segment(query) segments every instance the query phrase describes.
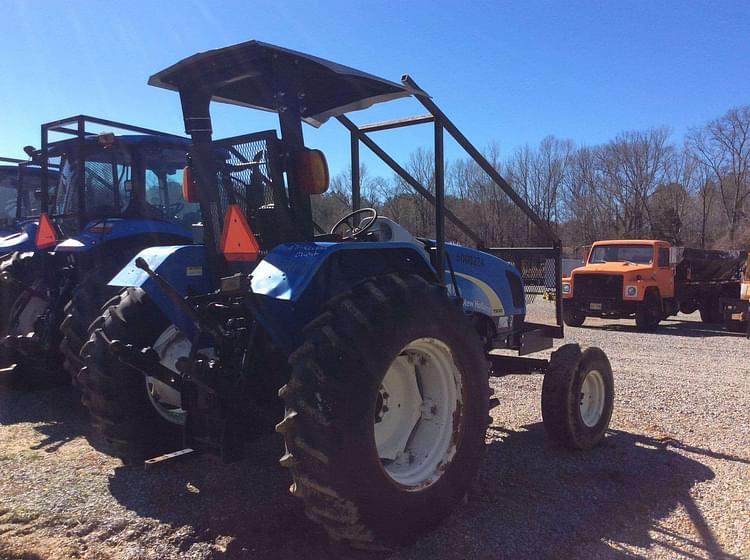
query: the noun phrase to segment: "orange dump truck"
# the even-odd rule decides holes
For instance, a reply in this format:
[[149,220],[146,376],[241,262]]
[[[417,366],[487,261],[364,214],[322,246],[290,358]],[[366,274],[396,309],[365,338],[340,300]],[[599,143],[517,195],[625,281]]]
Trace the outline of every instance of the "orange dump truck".
[[575,268],[568,277],[563,278],[562,287],[564,301],[563,312],[565,324],[580,327],[588,316],[607,318],[634,318],[638,329],[651,332],[658,327],[660,321],[679,312],[689,314],[699,310],[703,321],[709,323],[724,323],[727,299],[739,299],[741,274],[746,264],[747,254],[739,251],[715,251],[671,246],[668,242],[656,240],[610,240],[594,242],[582,267]]

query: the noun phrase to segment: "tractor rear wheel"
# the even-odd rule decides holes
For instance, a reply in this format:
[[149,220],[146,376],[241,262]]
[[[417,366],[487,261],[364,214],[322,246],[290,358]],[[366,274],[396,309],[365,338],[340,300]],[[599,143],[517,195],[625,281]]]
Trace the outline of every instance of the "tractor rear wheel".
[[391,546],[411,541],[444,519],[464,496],[477,471],[483,452],[488,416],[488,367],[479,338],[459,306],[447,298],[443,288],[414,275],[393,274],[370,279],[328,301],[321,314],[304,329],[305,341],[290,358],[292,373],[289,382],[279,391],[287,410],[276,430],[284,435],[287,450],[280,463],[291,470],[294,481],[289,491],[304,500],[307,517],[322,525],[333,539],[360,548]]
[[50,295],[43,279],[32,282],[31,286],[20,291],[11,307],[3,337],[0,352],[1,356],[1,367],[14,366],[9,379],[12,386],[19,388],[29,389],[67,384],[71,380],[60,366],[61,361],[57,347],[59,343],[59,332],[55,323],[56,310],[49,306]]
[[161,384],[157,386],[142,374],[113,355],[109,347],[109,341],[118,340],[139,349],[147,347],[162,348],[164,361],[172,358],[171,363],[161,362],[173,368],[177,358],[190,352],[190,343],[172,333],[169,321],[141,288],[128,288],[110,300],[102,315],[91,324],[91,338],[84,346],[81,353],[85,364],[77,376],[84,406],[88,409],[92,420],[95,446],[128,464],[134,464],[154,456],[178,449],[184,415],[178,404],[169,404],[176,396]]
[[60,346],[60,351],[64,357],[63,367],[69,374],[74,385],[78,385],[77,380],[78,372],[83,366],[83,361],[80,355],[81,349],[89,337],[88,330],[91,323],[101,314],[101,310],[108,300],[117,294],[122,288],[108,286],[108,283],[122,266],[122,257],[115,261],[107,260],[86,274],[74,290],[71,299],[64,307],[64,318],[59,329],[63,336]]
[[594,447],[603,439],[611,418],[614,404],[614,382],[610,364],[606,355],[603,351],[595,347],[587,348],[583,352],[578,344],[565,344],[552,353],[548,368],[543,380],[542,397],[542,413],[545,430],[552,440],[573,449],[588,449]]

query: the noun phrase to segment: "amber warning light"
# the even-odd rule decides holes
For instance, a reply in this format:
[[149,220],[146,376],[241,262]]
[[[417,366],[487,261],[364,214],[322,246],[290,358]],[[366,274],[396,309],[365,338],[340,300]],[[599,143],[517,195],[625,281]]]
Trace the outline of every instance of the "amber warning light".
[[192,173],[189,165],[186,165],[183,170],[182,181],[182,195],[184,200],[188,203],[194,203],[199,202],[198,196],[197,187],[192,178]]
[[329,183],[329,172],[326,159],[322,151],[314,149],[306,148],[295,153],[294,158],[294,166],[300,190],[306,194],[322,194],[328,189]]
[[55,229],[50,219],[46,213],[41,213],[35,239],[35,244],[37,248],[44,249],[56,244],[57,240]]
[[227,261],[253,261],[257,260],[260,248],[254,235],[241,209],[238,205],[234,204],[228,206],[224,222],[220,245],[220,250]]

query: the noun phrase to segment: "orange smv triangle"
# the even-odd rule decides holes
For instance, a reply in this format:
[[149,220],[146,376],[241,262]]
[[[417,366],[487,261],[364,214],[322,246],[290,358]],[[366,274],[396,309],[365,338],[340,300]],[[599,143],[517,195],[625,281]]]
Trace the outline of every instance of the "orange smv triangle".
[[44,249],[56,244],[57,240],[55,229],[50,219],[46,213],[41,213],[35,239],[35,244],[37,248]]
[[227,261],[253,261],[257,260],[260,248],[254,235],[241,209],[238,205],[234,204],[228,206],[224,222],[220,245],[220,250]]

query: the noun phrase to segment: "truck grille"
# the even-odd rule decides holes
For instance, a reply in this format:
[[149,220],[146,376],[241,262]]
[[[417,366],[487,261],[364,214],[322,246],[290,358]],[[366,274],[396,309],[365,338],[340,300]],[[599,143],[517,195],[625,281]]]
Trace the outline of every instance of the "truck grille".
[[574,276],[573,291],[575,297],[616,298],[618,299],[622,297],[623,289],[623,277],[619,275],[596,274],[576,273]]

